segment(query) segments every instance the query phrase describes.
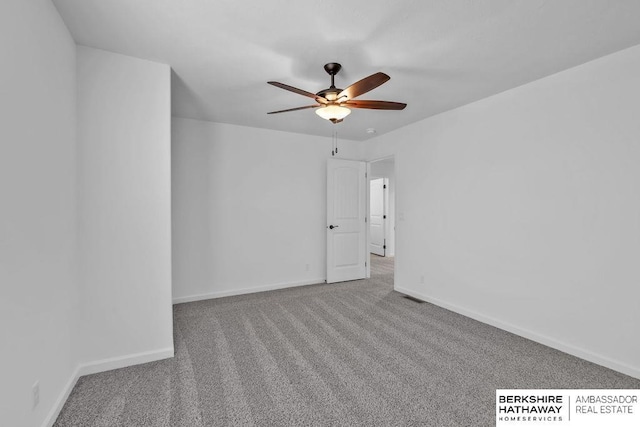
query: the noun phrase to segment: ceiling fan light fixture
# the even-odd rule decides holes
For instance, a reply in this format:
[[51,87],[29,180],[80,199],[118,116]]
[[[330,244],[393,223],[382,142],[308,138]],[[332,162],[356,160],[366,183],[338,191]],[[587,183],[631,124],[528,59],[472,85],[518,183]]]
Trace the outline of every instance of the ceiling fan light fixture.
[[318,108],[315,111],[317,115],[324,119],[329,120],[335,123],[343,119],[352,112],[349,108],[348,108],[333,104]]

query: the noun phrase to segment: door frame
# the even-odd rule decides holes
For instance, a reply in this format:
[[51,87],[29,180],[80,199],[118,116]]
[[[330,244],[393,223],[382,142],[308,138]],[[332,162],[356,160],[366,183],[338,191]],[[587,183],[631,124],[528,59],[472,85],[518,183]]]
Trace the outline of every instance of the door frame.
[[[389,186],[389,177],[383,177],[377,178],[372,176],[368,178],[370,185],[370,197],[377,194],[372,189],[372,185],[373,181],[382,181],[381,195],[382,211],[381,225],[382,229],[382,240],[381,245],[383,254],[378,256],[386,256],[386,240],[389,235],[388,224],[389,214],[388,216],[389,204],[388,196]],[[371,230],[373,225],[372,212],[369,212],[369,233],[370,239],[369,252],[372,253],[372,235]],[[369,206],[371,210],[373,201],[371,198]]]
[[[371,159],[366,161],[367,180],[366,181],[366,209],[367,218],[370,218],[370,182],[372,178],[371,175],[371,164],[381,161],[388,160],[393,160],[394,167],[393,172],[393,177],[394,192],[393,196],[394,216],[394,223],[392,224],[387,223],[387,229],[392,226],[394,230],[394,260],[397,259],[397,239],[396,226],[397,220],[396,216],[397,206],[397,191],[398,185],[397,181],[398,169],[397,159],[395,154],[391,154]],[[370,233],[367,229],[366,238],[366,246],[367,250],[366,255],[366,278],[371,278],[371,255],[369,251],[370,243]],[[395,273],[394,275],[394,290],[395,288]],[[388,193],[387,195],[387,201],[389,201]],[[368,223],[367,227],[369,228],[370,224]]]

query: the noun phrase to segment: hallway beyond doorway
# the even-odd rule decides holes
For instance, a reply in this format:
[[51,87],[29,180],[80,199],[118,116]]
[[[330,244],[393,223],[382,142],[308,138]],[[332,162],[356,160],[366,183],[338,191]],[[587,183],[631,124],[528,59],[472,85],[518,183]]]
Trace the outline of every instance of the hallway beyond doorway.
[[383,257],[371,254],[370,261],[371,259],[371,278],[374,279],[386,281],[392,285],[393,285],[394,281],[394,257],[390,256]]

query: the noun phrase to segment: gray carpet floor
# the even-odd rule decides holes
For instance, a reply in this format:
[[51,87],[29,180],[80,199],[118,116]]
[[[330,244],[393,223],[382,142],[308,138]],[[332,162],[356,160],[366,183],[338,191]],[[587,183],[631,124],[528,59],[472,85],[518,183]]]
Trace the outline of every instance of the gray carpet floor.
[[426,303],[412,302],[393,290],[393,258],[372,257],[372,279],[328,285],[324,284],[175,305],[174,310],[175,358],[92,375],[80,378],[54,426],[216,426],[220,425],[289,426],[311,425],[378,426],[420,425],[427,426],[495,426],[495,389],[500,388],[640,388],[640,381]]

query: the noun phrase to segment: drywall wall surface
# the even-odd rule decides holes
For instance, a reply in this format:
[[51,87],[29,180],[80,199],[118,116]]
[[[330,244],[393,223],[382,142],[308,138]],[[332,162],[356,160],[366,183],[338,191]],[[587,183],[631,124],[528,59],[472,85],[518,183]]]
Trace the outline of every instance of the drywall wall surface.
[[77,46],[79,174],[80,249],[82,258],[81,291],[83,336],[82,362],[112,368],[114,360],[138,360],[172,352],[172,348],[170,174],[170,68],[166,65],[85,47]]
[[[73,327],[77,314],[76,247],[76,149],[75,44],[57,12],[50,1],[3,0],[0,4],[0,195],[0,341],[2,345],[0,369],[0,425],[19,427],[41,425],[65,389],[75,367]],[[33,408],[32,387],[39,380],[39,404]]]
[[[326,280],[326,161],[331,155],[331,139],[284,132],[184,119],[174,118],[172,129],[173,201],[173,222],[174,302],[181,302],[319,282]],[[340,141],[340,158],[362,159],[362,142]]]
[[640,119],[640,47],[634,47],[422,121],[370,141],[367,148],[370,160],[395,153],[397,182],[396,283],[397,288],[635,376],[640,376],[640,342],[637,331],[640,324],[640,272],[638,258],[640,251]]

